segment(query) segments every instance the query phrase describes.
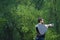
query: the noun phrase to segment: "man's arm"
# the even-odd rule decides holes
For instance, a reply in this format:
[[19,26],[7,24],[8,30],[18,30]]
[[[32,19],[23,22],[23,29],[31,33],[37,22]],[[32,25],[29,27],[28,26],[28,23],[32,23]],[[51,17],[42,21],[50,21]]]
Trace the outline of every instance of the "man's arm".
[[40,33],[38,29],[38,25],[35,26],[36,28],[37,35],[40,35]]
[[53,24],[46,24],[44,25],[48,28],[49,27],[53,27],[55,25]]
[[36,30],[38,34],[40,34],[37,26],[36,29]]

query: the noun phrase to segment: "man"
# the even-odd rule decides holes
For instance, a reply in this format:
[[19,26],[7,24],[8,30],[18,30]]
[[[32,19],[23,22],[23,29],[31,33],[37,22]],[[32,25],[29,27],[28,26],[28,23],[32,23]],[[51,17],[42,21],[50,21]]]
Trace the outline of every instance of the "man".
[[40,18],[38,18],[38,24],[36,25],[36,29],[37,33],[36,40],[44,40],[46,31],[47,31],[48,27],[51,27],[55,25],[51,24],[44,24],[44,19]]

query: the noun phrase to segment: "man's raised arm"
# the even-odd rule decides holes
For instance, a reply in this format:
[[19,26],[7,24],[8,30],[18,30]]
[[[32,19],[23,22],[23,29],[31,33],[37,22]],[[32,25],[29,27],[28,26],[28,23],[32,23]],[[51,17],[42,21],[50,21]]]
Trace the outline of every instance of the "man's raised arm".
[[53,27],[55,25],[53,24],[46,24],[44,25],[48,28],[49,27]]

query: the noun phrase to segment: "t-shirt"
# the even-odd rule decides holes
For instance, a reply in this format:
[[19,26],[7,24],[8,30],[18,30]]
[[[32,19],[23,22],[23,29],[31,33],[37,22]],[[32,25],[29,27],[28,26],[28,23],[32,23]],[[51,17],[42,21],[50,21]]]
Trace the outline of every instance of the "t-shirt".
[[39,24],[41,23],[37,24],[36,26],[38,29],[40,34],[43,35],[45,34],[48,28],[49,27],[45,24]]

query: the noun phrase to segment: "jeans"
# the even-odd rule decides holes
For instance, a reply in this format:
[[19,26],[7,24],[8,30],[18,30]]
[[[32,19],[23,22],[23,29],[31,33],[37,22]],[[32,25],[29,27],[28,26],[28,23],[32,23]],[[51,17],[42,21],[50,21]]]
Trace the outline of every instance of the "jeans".
[[36,40],[44,40],[44,38],[42,37],[36,37]]

